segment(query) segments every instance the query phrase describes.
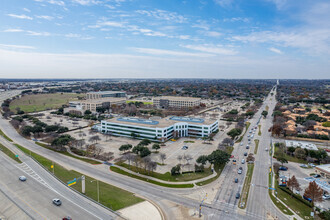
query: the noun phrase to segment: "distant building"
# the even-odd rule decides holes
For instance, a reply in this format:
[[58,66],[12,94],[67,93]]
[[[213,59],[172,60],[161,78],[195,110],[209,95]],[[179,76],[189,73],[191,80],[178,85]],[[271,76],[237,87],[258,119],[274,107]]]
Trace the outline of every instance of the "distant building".
[[119,98],[119,97],[123,98],[121,97],[126,97],[126,92],[122,91],[101,91],[97,92],[92,92],[86,93],[86,99],[98,99],[102,98],[115,97]]
[[200,106],[201,102],[201,98],[186,97],[176,96],[163,96],[161,97],[154,97],[153,100],[153,104],[158,108],[162,108],[166,109],[170,107],[179,108],[186,108]]
[[199,118],[194,118],[173,116],[171,117],[155,119],[145,119],[129,117],[119,117],[101,121],[101,133],[110,133],[113,135],[120,136],[133,137],[137,138],[144,139],[144,138],[156,141],[165,141],[175,137],[184,137],[188,136],[193,137],[207,137],[212,133],[218,130],[218,120],[206,120]]
[[96,112],[97,108],[101,107],[105,108],[109,108],[112,104],[123,104],[126,102],[126,98],[103,98],[99,99],[88,99],[80,102],[81,106],[81,109],[85,111],[88,110],[89,110],[92,112]]
[[318,150],[318,149],[315,144],[313,144],[309,142],[298,141],[286,140],[285,143],[286,143],[286,147],[295,147],[295,148],[299,147],[304,149],[313,150]]

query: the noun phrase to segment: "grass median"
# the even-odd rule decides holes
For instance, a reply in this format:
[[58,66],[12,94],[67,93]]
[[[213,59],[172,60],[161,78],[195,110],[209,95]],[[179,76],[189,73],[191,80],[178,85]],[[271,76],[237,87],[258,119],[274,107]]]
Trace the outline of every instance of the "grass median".
[[13,152],[9,149],[0,143],[0,150],[4,153],[9,157],[16,161],[16,162],[21,163],[22,163],[20,159],[17,157],[16,156],[14,152]]
[[254,154],[257,154],[258,151],[259,141],[260,140],[256,139],[254,140],[255,144]]
[[195,185],[191,184],[171,184],[163,183],[148,179],[148,178],[143,177],[133,174],[132,174],[120,169],[120,168],[113,166],[111,166],[110,169],[111,171],[124,175],[137,179],[151,183],[157,185],[165,187],[174,188],[191,188]]
[[[99,181],[100,203],[107,207],[111,208],[113,210],[118,210],[135,204],[144,201],[143,199],[135,196],[134,194],[103,182]],[[68,170],[55,162],[53,170],[51,167],[54,163],[52,161],[23,147],[17,144],[15,144],[20,150],[29,155],[30,155],[52,173],[54,169],[54,175],[65,183],[74,179],[82,176],[83,174],[73,170]],[[86,188],[85,195],[97,201],[97,184],[92,177],[86,176],[85,182]],[[73,188],[80,192],[81,192],[81,182],[77,180],[77,184],[70,186]]]
[[13,142],[13,140],[9,138],[6,134],[5,135],[1,129],[0,130],[0,135],[4,137],[4,138],[10,142]]
[[254,166],[254,164],[247,164],[248,168],[244,182],[244,183],[241,196],[239,201],[238,206],[239,208],[244,209],[246,208],[249,192],[252,178]]
[[258,134],[260,137],[262,133],[261,132],[261,125],[258,125],[258,129],[259,129]]
[[91,159],[78,157],[79,156],[75,156],[66,151],[57,151],[54,149],[50,147],[52,146],[38,142],[34,142],[38,145],[49,150],[51,150],[58,153],[74,158],[91,164],[101,164],[101,162]]

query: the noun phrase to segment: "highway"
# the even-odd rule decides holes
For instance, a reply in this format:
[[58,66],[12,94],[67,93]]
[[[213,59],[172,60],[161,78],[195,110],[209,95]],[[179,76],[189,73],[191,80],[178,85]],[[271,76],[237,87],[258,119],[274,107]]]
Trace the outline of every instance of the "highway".
[[[266,120],[261,119],[262,129],[262,136],[257,136],[257,131],[254,136],[260,140],[259,149],[256,159],[252,183],[256,185],[251,187],[246,212],[238,210],[238,201],[235,197],[236,192],[241,190],[246,170],[246,166],[240,164],[246,145],[248,132],[245,134],[243,146],[236,146],[232,154],[238,157],[238,165],[235,166],[230,163],[226,166],[220,177],[224,181],[218,191],[216,198],[211,205],[204,205],[202,211],[205,219],[266,219],[267,212],[270,212],[281,219],[288,219],[275,208],[271,202],[266,189],[258,186],[268,186],[269,156],[263,149],[265,145],[269,148],[270,135],[267,131],[271,124],[271,112],[275,103],[275,98],[271,102],[269,95],[268,97],[256,115],[250,120],[251,126],[255,125],[266,105],[269,105],[269,114]],[[192,193],[195,189],[176,189],[166,188],[123,176],[109,171],[109,167],[103,164],[95,166],[83,162],[70,157],[65,156],[38,146],[33,142],[22,137],[16,131],[7,121],[1,118],[0,121],[0,128],[11,138],[17,143],[62,165],[67,168],[72,169],[113,185],[127,190],[142,196],[155,202],[162,210],[166,210],[165,214],[168,219],[174,219],[175,214],[167,206],[166,201],[170,201],[187,207],[195,209],[199,207],[199,201],[187,198],[181,195]],[[33,167],[39,175],[49,176],[47,183],[52,184],[52,182],[56,182],[50,174],[46,174],[44,170],[32,160],[26,157],[29,166]],[[243,166],[243,174],[237,175],[237,169],[238,166]],[[233,182],[235,177],[239,178],[239,184]],[[254,148],[249,148],[252,153]],[[253,139],[251,145],[255,145]],[[83,205],[81,207],[87,207]]]

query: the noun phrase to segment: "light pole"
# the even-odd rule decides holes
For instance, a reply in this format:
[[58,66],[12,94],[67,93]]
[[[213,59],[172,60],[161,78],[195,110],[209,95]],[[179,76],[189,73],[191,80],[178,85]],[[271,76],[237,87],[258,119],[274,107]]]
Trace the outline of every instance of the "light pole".
[[95,180],[90,181],[92,182],[96,181],[97,183],[97,198],[99,203],[99,181],[94,179]]

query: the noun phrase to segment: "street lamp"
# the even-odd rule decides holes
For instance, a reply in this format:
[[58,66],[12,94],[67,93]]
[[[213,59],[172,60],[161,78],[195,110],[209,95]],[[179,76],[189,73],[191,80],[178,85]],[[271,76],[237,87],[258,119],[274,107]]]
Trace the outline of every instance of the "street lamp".
[[98,203],[99,201],[99,181],[94,179],[95,180],[89,181],[92,182],[96,181],[97,183],[97,193]]

